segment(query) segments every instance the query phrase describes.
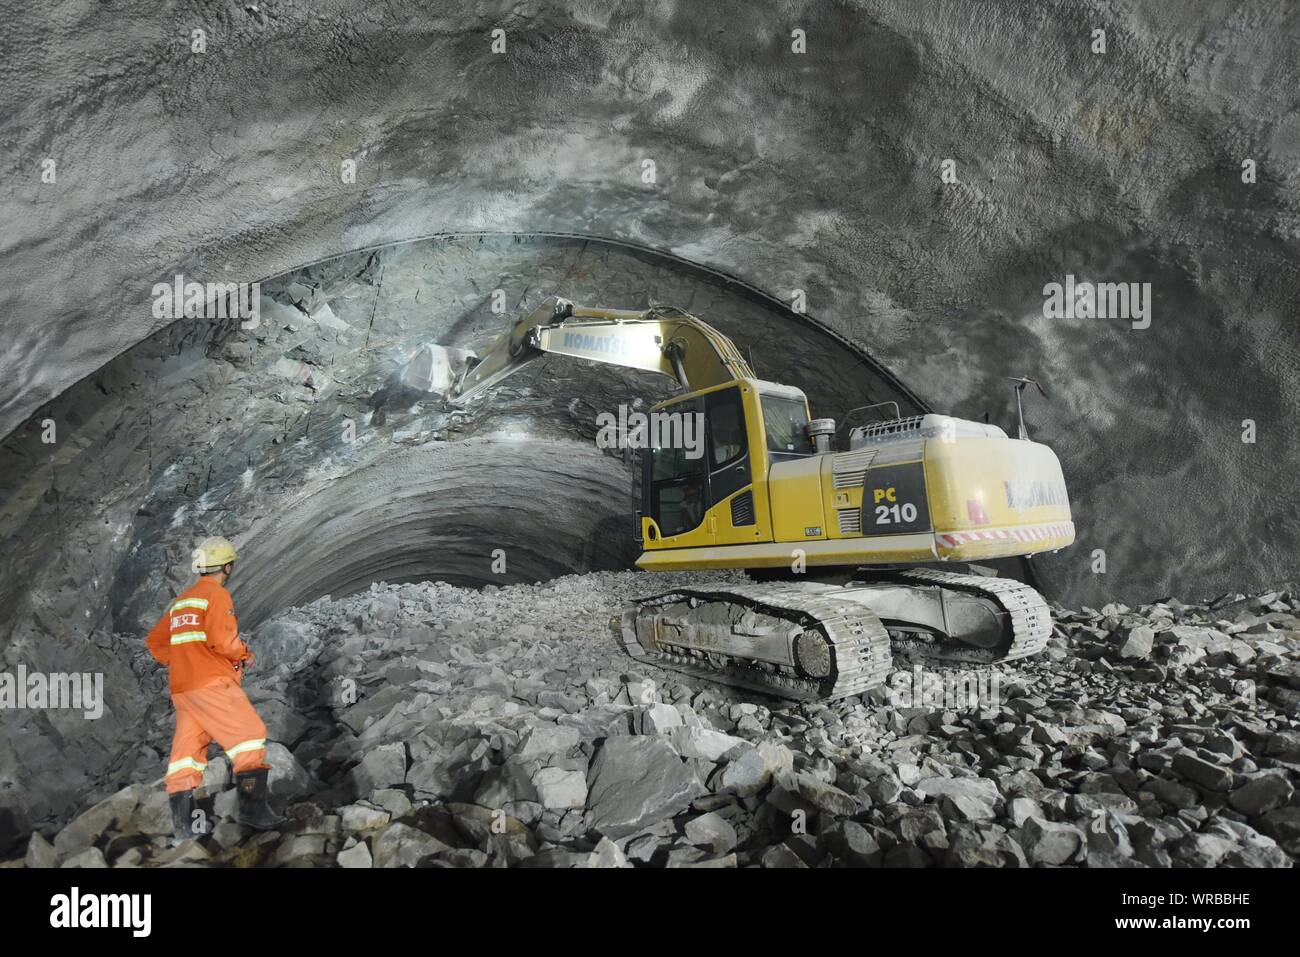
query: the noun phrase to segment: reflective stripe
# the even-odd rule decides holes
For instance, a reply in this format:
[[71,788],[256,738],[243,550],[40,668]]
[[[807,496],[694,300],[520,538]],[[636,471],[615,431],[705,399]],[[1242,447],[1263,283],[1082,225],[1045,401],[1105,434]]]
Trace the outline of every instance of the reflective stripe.
[[206,632],[200,631],[194,632],[185,632],[172,635],[170,641],[170,645],[175,645],[193,642],[199,642],[206,641],[207,637]]
[[265,739],[257,739],[243,742],[226,751],[227,756],[232,759],[239,754],[251,751],[260,750],[265,748]]
[[180,609],[189,608],[207,609],[209,604],[208,599],[196,598],[191,598],[178,601],[172,606],[172,611],[174,612]]
[[206,767],[206,763],[200,763],[192,758],[187,758],[170,763],[168,766],[167,776],[186,770],[193,770],[199,773],[203,773]]

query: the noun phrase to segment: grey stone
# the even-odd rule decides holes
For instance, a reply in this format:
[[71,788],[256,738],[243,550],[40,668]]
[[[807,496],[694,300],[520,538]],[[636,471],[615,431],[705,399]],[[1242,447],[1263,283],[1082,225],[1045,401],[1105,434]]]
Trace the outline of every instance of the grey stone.
[[761,855],[761,863],[764,868],[781,869],[800,869],[809,867],[801,857],[785,844],[776,844],[767,848]]
[[820,811],[832,815],[846,817],[856,814],[859,809],[858,801],[849,794],[806,773],[783,771],[776,775],[777,782],[783,789],[794,793]]
[[599,833],[615,838],[632,833],[653,822],[673,815],[684,809],[705,790],[694,770],[684,762],[667,742],[656,736],[609,737],[594,758],[588,777],[589,786],[588,803],[592,810],[592,825]]
[[708,848],[714,856],[725,854],[733,850],[737,843],[737,833],[731,823],[715,812],[710,812],[691,819],[685,825],[685,836],[692,844]]
[[923,848],[910,844],[898,844],[888,850],[884,858],[884,866],[888,868],[902,868],[919,869],[933,866],[934,862],[929,855]]
[[389,811],[361,802],[339,808],[342,828],[348,831],[358,831],[369,830],[385,826],[390,822],[390,816]]
[[735,868],[737,864],[736,854],[728,854],[720,857],[703,859],[677,863],[670,860],[667,866],[673,867],[715,869],[719,868]]
[[1001,796],[995,782],[986,778],[966,777],[955,778],[927,777],[917,781],[914,789],[928,797],[963,797],[972,798],[991,805],[997,802]]
[[535,725],[523,740],[522,745],[517,753],[522,758],[544,758],[559,754],[566,754],[580,743],[581,735],[577,728],[548,724]]
[[284,842],[278,847],[272,858],[272,863],[277,866],[285,866],[297,861],[307,862],[325,853],[326,839],[324,835],[314,834],[298,834],[286,838]]
[[660,703],[656,703],[635,708],[632,717],[633,726],[637,733],[644,734],[660,734],[683,726],[683,720],[679,711],[670,705]]
[[267,727],[269,740],[280,742],[287,746],[295,745],[307,731],[310,726],[306,718],[299,712],[277,697],[257,702],[256,708]]
[[733,790],[741,796],[754,796],[770,783],[771,772],[761,753],[755,747],[732,754],[724,767],[718,780],[721,787]]
[[284,800],[294,800],[307,794],[310,788],[310,776],[284,744],[274,741],[268,741],[266,749],[266,760],[271,766],[267,779],[270,792],[274,797]]
[[900,800],[903,790],[902,784],[891,770],[875,778],[867,787],[867,794],[876,804],[883,805],[892,804]]
[[406,773],[405,782],[412,786],[416,797],[436,800],[451,797],[456,790],[456,782],[454,777],[444,765],[441,758],[432,758],[413,763]]
[[1172,854],[1178,859],[1193,867],[1204,868],[1215,867],[1237,845],[1233,839],[1221,835],[1204,833],[1190,835],[1172,847]]
[[365,797],[377,789],[388,788],[406,782],[407,771],[405,746],[401,743],[393,743],[376,747],[366,753],[359,764],[353,769],[350,775],[355,795]]
[[930,848],[947,848],[947,832],[945,820],[934,806],[926,806],[905,811],[894,823],[899,842],[906,844],[924,844]]
[[114,859],[111,863],[112,868],[133,868],[138,867],[144,862],[144,854],[141,848],[137,846],[129,848]]
[[92,807],[74,819],[57,834],[53,842],[54,849],[62,860],[79,853],[96,842],[109,830],[127,826],[141,801],[150,789],[146,785],[134,784],[120,790]]
[[211,860],[212,855],[205,847],[196,840],[188,840],[179,845],[168,849],[154,857],[154,863],[164,867],[182,867],[195,866],[206,863]]
[[212,839],[220,847],[228,850],[237,846],[246,838],[250,831],[232,820],[222,820],[215,824],[212,830]]
[[373,866],[379,868],[415,867],[428,857],[447,851],[452,848],[426,832],[402,823],[394,823],[372,840]]
[[167,835],[172,833],[172,825],[169,796],[163,788],[151,788],[141,799],[134,813],[131,823],[134,828],[144,834],[151,835]]
[[1190,751],[1178,751],[1173,758],[1171,767],[1179,776],[1208,790],[1221,792],[1227,791],[1232,787],[1234,779],[1233,772],[1228,768],[1202,758]]
[[1037,817],[1042,818],[1043,814],[1041,806],[1037,802],[1027,798],[1017,797],[1007,802],[1006,815],[1011,821],[1013,826],[1019,828],[1031,817]]
[[1269,771],[1255,774],[1248,777],[1245,783],[1233,790],[1229,796],[1229,802],[1234,809],[1250,816],[1260,815],[1287,804],[1294,794],[1294,788],[1284,772],[1276,771]]
[[602,837],[591,853],[585,866],[591,868],[629,868],[633,866],[616,844],[607,837]]
[[372,793],[370,797],[371,803],[388,811],[394,821],[407,815],[412,809],[411,802],[404,791],[396,789],[379,789]]
[[833,822],[822,830],[823,838],[834,854],[846,864],[855,867],[879,867],[883,859],[883,852],[878,842],[864,826],[854,821],[841,819]]
[[586,776],[583,772],[553,767],[539,769],[532,779],[540,803],[547,808],[582,808],[586,804],[588,792]]
[[1258,826],[1260,831],[1274,839],[1290,853],[1300,856],[1300,807],[1288,806],[1275,809],[1263,815]]
[[25,858],[25,866],[29,868],[52,868],[57,866],[58,860],[58,855],[54,847],[38,832],[33,832],[29,840]]
[[1155,635],[1153,629],[1145,625],[1140,625],[1129,630],[1120,647],[1119,652],[1121,657],[1132,659],[1145,659],[1150,657],[1153,647]]
[[1084,834],[1076,827],[1066,824],[1049,822],[1041,818],[1030,817],[1022,827],[1020,843],[1026,853],[1033,862],[1058,865],[1068,862],[1085,846]]
[[706,728],[692,726],[672,728],[670,734],[670,740],[682,757],[702,759],[714,762],[718,762],[738,748],[753,749],[754,745],[744,739]]
[[1265,748],[1265,754],[1293,762],[1300,763],[1300,731],[1287,730],[1275,732],[1269,736]]
[[351,847],[340,851],[336,856],[336,860],[340,867],[350,869],[362,869],[371,868],[373,863],[370,851],[365,842],[359,842]]
[[232,770],[230,762],[223,753],[210,758],[204,771],[203,776],[202,787],[210,794],[215,794],[230,786],[232,779]]
[[238,806],[238,791],[234,788],[229,788],[214,795],[212,806],[214,815],[219,819],[231,819],[237,814]]
[[537,770],[537,762],[533,760],[522,760],[515,754],[505,764],[489,768],[483,775],[474,796],[474,803],[491,808],[498,808],[521,801],[538,801],[538,793],[533,778]]
[[1197,805],[1199,798],[1194,790],[1182,784],[1162,778],[1153,778],[1142,787],[1142,791],[1152,794],[1164,803],[1177,808],[1191,808]]
[[108,864],[102,851],[96,847],[88,847],[70,856],[62,862],[61,867],[66,868],[107,868]]
[[945,796],[942,800],[941,805],[948,816],[953,819],[961,821],[969,821],[990,820],[995,817],[995,812],[992,804],[984,800],[962,794]]

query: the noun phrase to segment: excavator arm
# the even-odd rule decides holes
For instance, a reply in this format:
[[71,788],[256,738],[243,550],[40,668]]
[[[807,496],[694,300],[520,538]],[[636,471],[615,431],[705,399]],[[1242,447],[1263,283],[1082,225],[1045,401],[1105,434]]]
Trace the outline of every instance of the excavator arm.
[[676,380],[683,389],[693,390],[753,376],[753,371],[732,340],[701,320],[673,307],[653,307],[644,311],[615,310],[580,307],[559,297],[550,297],[499,337],[451,388],[450,400],[461,405],[495,386],[530,361],[544,354],[562,355],[663,374]]

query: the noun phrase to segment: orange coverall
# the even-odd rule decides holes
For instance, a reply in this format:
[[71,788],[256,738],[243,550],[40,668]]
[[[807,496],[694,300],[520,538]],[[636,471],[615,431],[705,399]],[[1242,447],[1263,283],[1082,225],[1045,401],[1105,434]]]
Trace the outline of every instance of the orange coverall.
[[236,774],[268,766],[265,760],[266,728],[241,687],[242,673],[235,664],[250,657],[247,647],[240,638],[230,593],[211,577],[202,577],[177,597],[150,632],[146,644],[153,657],[168,668],[171,695],[176,714],[176,725],[166,779],[168,794],[194,789],[202,783],[209,745],[214,740],[226,751]]

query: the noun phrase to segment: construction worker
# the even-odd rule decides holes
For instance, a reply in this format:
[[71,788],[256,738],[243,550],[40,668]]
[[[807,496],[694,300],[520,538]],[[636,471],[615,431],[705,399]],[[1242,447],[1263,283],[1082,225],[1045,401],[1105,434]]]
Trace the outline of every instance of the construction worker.
[[266,754],[266,728],[241,687],[243,670],[254,665],[255,657],[239,634],[231,597],[225,586],[232,574],[237,554],[231,542],[219,536],[203,540],[193,555],[198,580],[177,597],[150,632],[146,643],[153,656],[168,669],[171,696],[176,715],[176,725],[165,783],[170,800],[176,844],[200,833],[194,822],[194,790],[202,783],[209,746],[214,739],[232,762],[238,797],[237,822],[258,829],[268,829],[284,822],[269,806]]

